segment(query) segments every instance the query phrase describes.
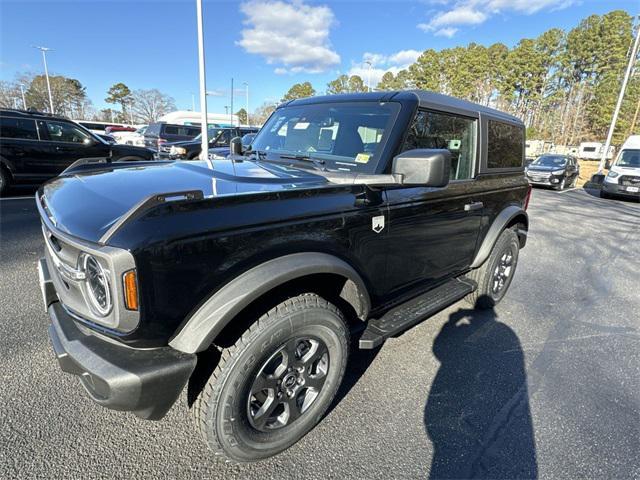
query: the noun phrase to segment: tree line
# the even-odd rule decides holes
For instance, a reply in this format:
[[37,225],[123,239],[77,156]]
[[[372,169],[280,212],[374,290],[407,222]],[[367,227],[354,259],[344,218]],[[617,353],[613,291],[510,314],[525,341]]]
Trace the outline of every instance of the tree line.
[[[105,101],[119,107],[96,110],[87,95],[86,89],[79,80],[59,75],[49,75],[54,112],[69,118],[133,124],[151,123],[163,115],[176,109],[174,98],[155,89],[144,89],[132,90],[123,83],[116,83],[108,91]],[[50,108],[48,90],[45,75],[21,74],[12,82],[0,81],[0,107],[11,108],[32,108],[39,111],[48,112]]]
[[[624,11],[616,10],[603,15],[590,15],[569,31],[554,28],[533,39],[521,39],[512,49],[501,43],[485,46],[474,43],[438,51],[431,49],[425,50],[415,63],[397,73],[386,72],[374,90],[425,89],[450,95],[506,111],[522,119],[527,127],[528,137],[548,140],[560,145],[574,145],[587,140],[604,140],[610,122],[634,39],[633,17]],[[620,144],[630,133],[640,131],[640,69],[636,69],[627,89],[614,136],[614,144]],[[326,94],[367,91],[366,85],[360,77],[342,75],[327,84]],[[283,97],[282,101],[314,95],[315,91],[308,81],[293,86]]]

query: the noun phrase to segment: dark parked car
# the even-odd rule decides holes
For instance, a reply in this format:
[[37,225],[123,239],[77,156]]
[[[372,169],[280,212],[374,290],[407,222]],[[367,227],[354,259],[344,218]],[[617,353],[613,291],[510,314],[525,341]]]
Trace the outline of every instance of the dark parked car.
[[5,109],[0,109],[0,194],[11,184],[39,184],[46,180],[56,176],[80,158],[89,158],[108,157],[113,161],[137,161],[153,159],[153,152],[145,148],[122,145],[111,144],[74,122],[65,118],[28,111]]
[[[160,148],[159,153],[159,158],[182,159],[188,159],[190,160],[198,158],[201,151],[201,134],[198,134],[193,140],[168,143],[163,144]],[[250,127],[234,127],[232,128],[211,128],[208,130],[209,142],[209,148],[219,148],[224,147],[229,148],[230,140],[235,137],[241,137],[247,134],[258,132],[258,128]]]
[[524,177],[524,126],[520,119],[483,106],[429,92],[407,91],[339,95],[296,100],[278,107],[243,154],[239,143],[232,143],[232,156],[215,162],[157,162],[132,169],[121,163],[73,170],[39,188],[36,199],[43,225],[45,256],[39,263],[42,292],[51,321],[49,334],[62,371],[77,375],[92,399],[107,408],[130,411],[145,419],[162,419],[189,382],[189,408],[209,448],[237,462],[255,461],[282,452],[319,423],[341,385],[351,346],[369,350],[463,298],[475,308],[491,308],[504,297],[515,274],[520,249],[525,246],[528,229],[527,205],[531,188]]
[[[223,159],[230,155],[230,146],[224,146],[222,147],[215,147],[208,150],[210,160],[214,160]],[[248,150],[256,135],[256,133],[249,133],[241,136],[241,146],[244,151]]]
[[563,190],[566,186],[574,187],[579,177],[579,165],[577,160],[573,157],[565,155],[553,154],[546,154],[539,157],[527,167],[526,174],[528,181],[533,185],[539,185],[550,186],[557,190]]
[[158,151],[164,144],[173,142],[190,140],[200,134],[200,127],[195,125],[183,125],[171,124],[160,122],[149,124],[144,133],[145,147]]

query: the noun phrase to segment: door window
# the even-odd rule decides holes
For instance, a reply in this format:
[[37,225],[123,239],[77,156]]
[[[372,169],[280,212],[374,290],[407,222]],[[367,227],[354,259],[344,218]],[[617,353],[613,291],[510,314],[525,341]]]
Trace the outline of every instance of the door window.
[[461,180],[473,178],[473,168],[476,150],[476,128],[477,120],[438,112],[420,111],[413,122],[402,151],[417,149],[448,149],[451,154],[451,180]]
[[14,118],[8,118],[4,117],[0,119],[0,137],[7,138],[38,140],[38,136],[36,128],[35,121],[33,120]]
[[82,144],[91,142],[89,135],[80,129],[68,123],[47,121],[46,123],[48,135],[51,141],[71,143],[78,143]]

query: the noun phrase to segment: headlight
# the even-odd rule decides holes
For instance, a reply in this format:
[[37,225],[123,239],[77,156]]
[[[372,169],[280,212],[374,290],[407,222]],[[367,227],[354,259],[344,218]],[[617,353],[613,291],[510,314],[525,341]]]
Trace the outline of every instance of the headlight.
[[557,170],[552,172],[553,175],[562,175],[566,172],[563,170]]
[[617,178],[619,175],[620,174],[614,171],[610,171],[607,176],[610,178]]
[[184,155],[187,153],[186,148],[182,147],[178,147],[172,146],[170,150],[170,154],[177,155]]
[[86,299],[91,309],[99,316],[104,317],[109,314],[113,306],[109,276],[97,259],[93,255],[85,254],[83,258],[82,265],[85,274],[84,289]]

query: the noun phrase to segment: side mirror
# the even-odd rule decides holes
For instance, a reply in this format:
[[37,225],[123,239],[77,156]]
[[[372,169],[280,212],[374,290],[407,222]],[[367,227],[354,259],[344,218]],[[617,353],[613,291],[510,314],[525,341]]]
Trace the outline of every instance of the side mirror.
[[232,156],[235,155],[242,155],[243,149],[242,141],[241,137],[235,137],[231,139],[230,144],[230,153]]
[[451,155],[448,149],[417,149],[404,152],[394,158],[392,165],[392,175],[401,175],[402,184],[407,185],[417,185],[433,187],[444,187],[449,183],[451,167]]

